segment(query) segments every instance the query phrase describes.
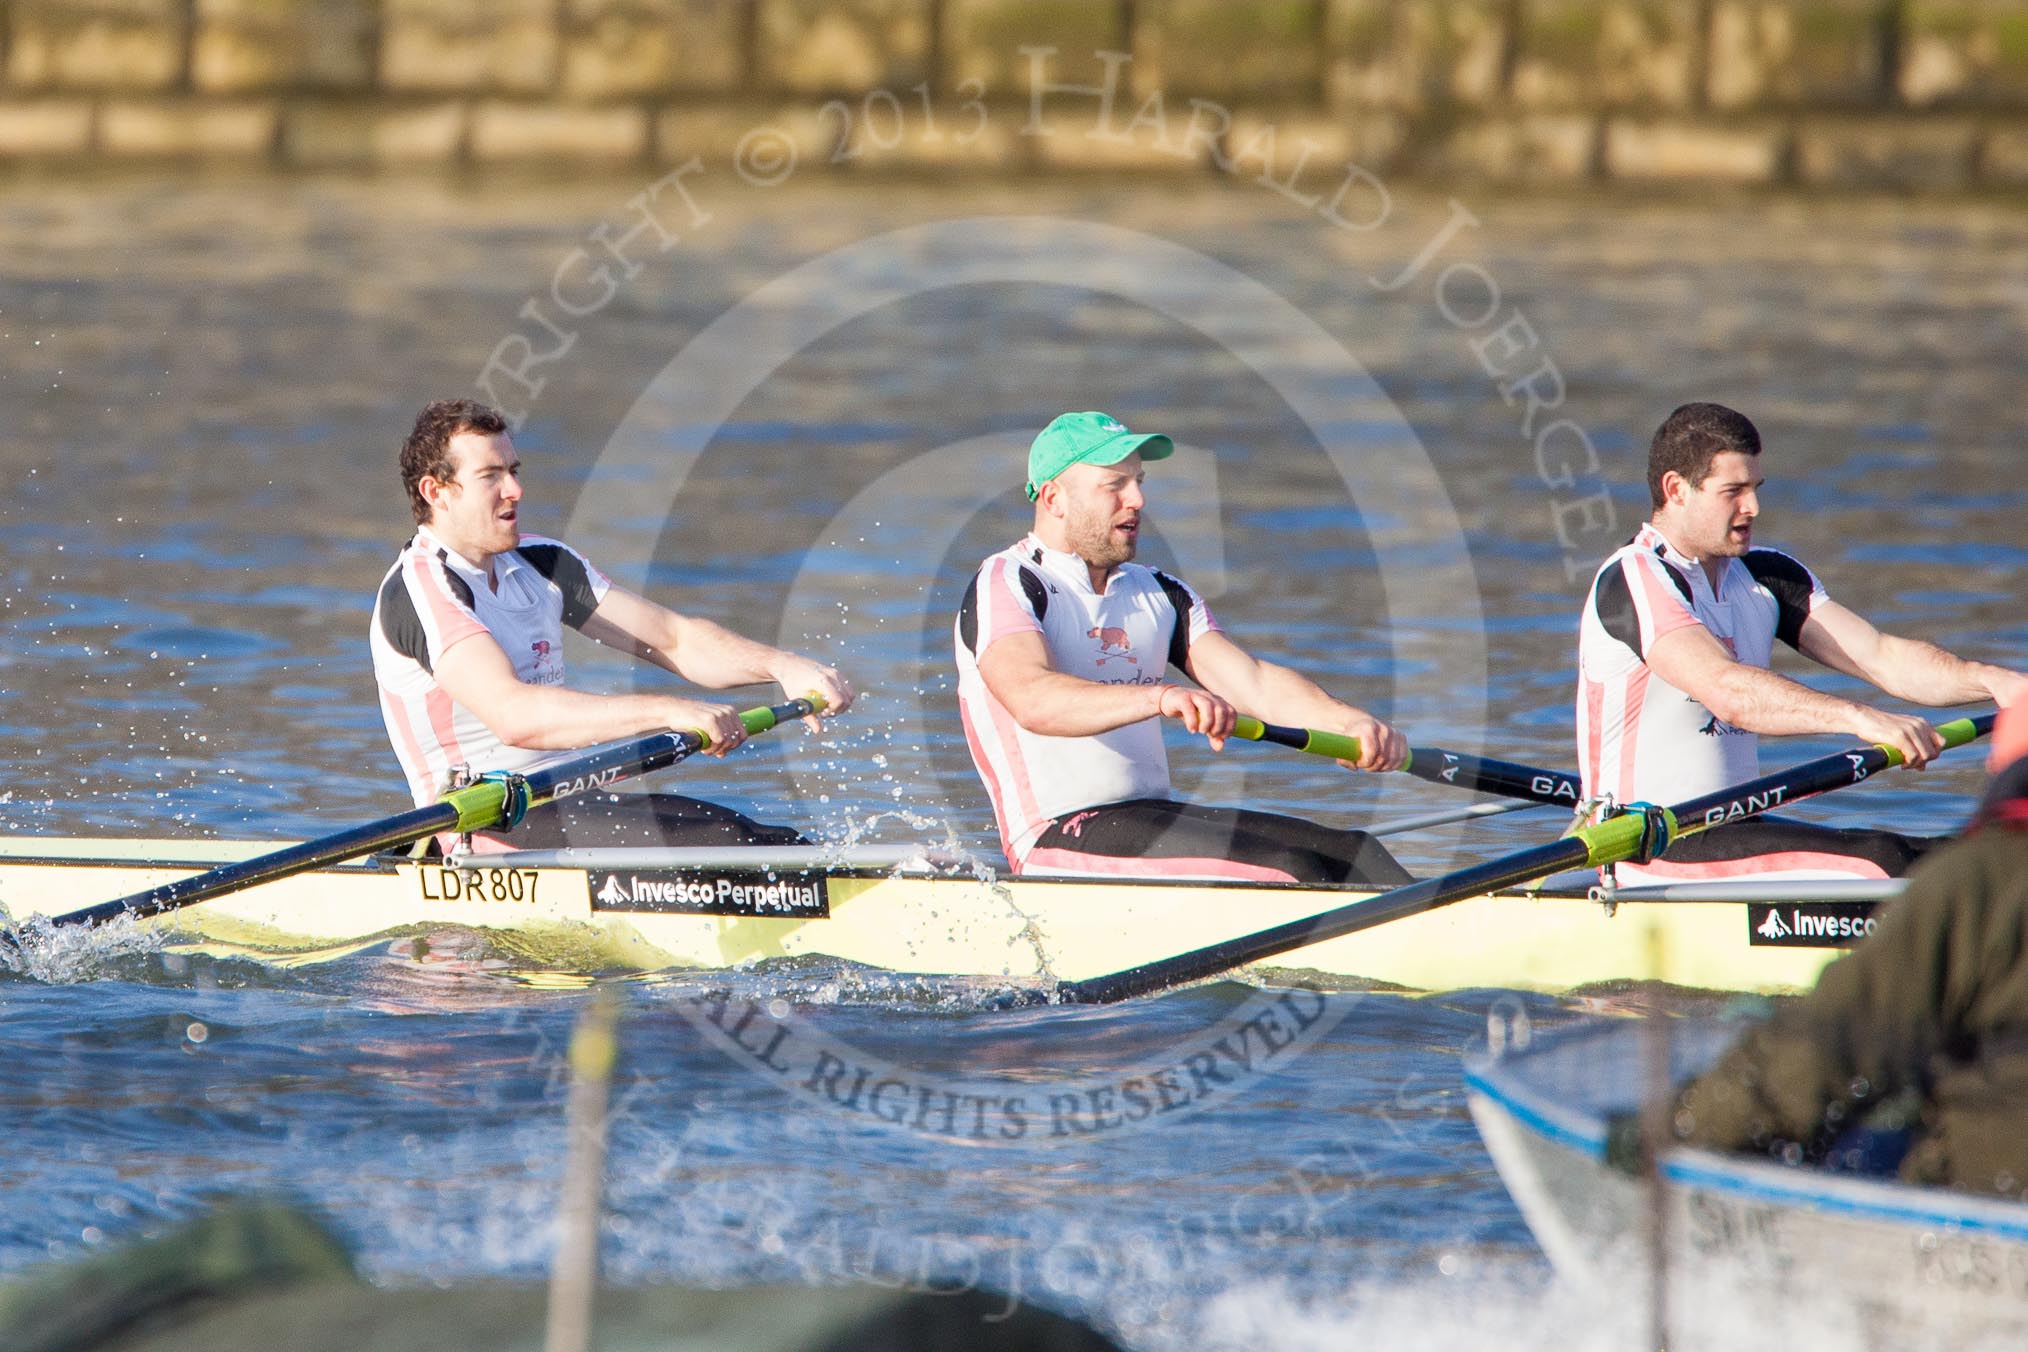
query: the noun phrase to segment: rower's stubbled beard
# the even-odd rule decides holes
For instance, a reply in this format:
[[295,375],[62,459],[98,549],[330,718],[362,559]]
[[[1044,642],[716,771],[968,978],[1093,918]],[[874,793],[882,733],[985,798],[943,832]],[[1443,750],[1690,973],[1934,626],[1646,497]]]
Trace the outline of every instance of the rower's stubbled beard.
[[[1133,559],[1136,551],[1138,532],[1123,532],[1115,529],[1116,523],[1111,514],[1085,513],[1073,509],[1066,519],[1066,532],[1073,552],[1089,566],[1104,569],[1110,569]],[[1137,524],[1145,526],[1144,515]]]

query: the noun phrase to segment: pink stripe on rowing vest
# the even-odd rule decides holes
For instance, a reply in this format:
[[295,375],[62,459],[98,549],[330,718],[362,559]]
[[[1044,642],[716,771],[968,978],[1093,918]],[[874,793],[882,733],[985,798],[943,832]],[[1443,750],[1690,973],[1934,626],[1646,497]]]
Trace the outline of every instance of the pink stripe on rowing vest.
[[[412,796],[417,796],[427,785],[431,777],[429,761],[402,702],[389,695],[383,687],[381,694],[381,703],[387,725],[394,731],[397,742],[397,752],[409,779]],[[425,798],[417,797],[418,804],[428,802]]]
[[988,603],[985,607],[986,630],[979,636],[977,652],[982,655],[991,644],[1001,638],[1014,633],[1041,633],[1042,629],[1009,576],[1010,562],[1003,556],[996,556],[990,563],[988,581]]
[[1605,692],[1602,683],[1586,678],[1585,685],[1587,740],[1584,763],[1585,769],[1583,788],[1587,794],[1599,793],[1602,768],[1603,710]]
[[[1007,759],[1009,773],[1013,781],[1023,834],[1032,830],[1044,819],[1034,793],[1029,771],[1021,752],[1021,730],[1006,708],[986,688],[984,699],[993,728]],[[1010,844],[1013,838],[1003,832],[1003,844]]]
[[433,732],[446,757],[448,766],[455,766],[461,763],[461,749],[454,727],[454,704],[450,697],[433,683],[425,696],[425,705]]
[[1658,859],[1637,868],[1638,872],[1653,878],[1680,881],[1714,880],[1752,876],[1780,871],[1810,870],[1831,873],[1850,878],[1881,879],[1891,876],[1871,861],[1849,855],[1812,851],[1792,851],[1757,855],[1738,859],[1687,863]]
[[1010,866],[1016,866],[1008,843],[1012,840],[1003,806],[1004,789],[980,740],[968,707],[961,700],[960,707],[961,721],[973,761],[985,782],[996,820],[996,826],[1003,843],[1003,854],[1007,856]]
[[[1655,575],[1655,568],[1666,569],[1670,566],[1658,558],[1636,556],[1640,562],[1629,561],[1645,604],[1639,607],[1649,622],[1643,643],[1649,648],[1662,637],[1678,629],[1701,623],[1672,584]],[[1645,652],[1640,657],[1645,667]]]
[[1636,792],[1636,759],[1640,744],[1639,721],[1651,670],[1643,663],[1628,672],[1624,693],[1624,711],[1622,716],[1619,776],[1615,789],[1616,795],[1623,798]]
[[1043,866],[1053,873],[1111,877],[1240,879],[1253,881],[1294,882],[1296,877],[1285,871],[1218,858],[1188,857],[1164,857],[1152,858],[1097,855],[1079,851],[1040,847],[1030,850],[1015,871],[1024,876]]
[[441,660],[443,653],[463,639],[488,631],[479,620],[449,594],[447,586],[441,576],[445,565],[418,547],[409,556],[411,568],[428,607],[436,634],[436,646],[430,654],[432,664]]

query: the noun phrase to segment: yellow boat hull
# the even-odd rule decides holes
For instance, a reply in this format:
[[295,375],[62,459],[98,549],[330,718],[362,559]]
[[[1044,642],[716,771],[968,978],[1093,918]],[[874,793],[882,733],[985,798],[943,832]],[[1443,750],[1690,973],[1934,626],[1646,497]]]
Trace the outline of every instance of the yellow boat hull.
[[[454,868],[437,861],[375,859],[272,882],[144,922],[165,931],[176,947],[295,963],[338,956],[390,937],[448,928],[493,932],[508,948],[542,955],[541,964],[599,971],[728,968],[772,959],[826,957],[898,973],[1020,980],[1074,980],[1109,973],[1343,905],[1362,892],[1254,884],[978,878],[861,870],[737,875],[715,897],[699,900],[727,870],[624,872],[618,882],[586,867],[514,867],[508,855],[498,867]],[[1807,988],[1839,948],[1756,945],[1742,903],[1637,903],[1608,907],[1577,893],[1482,896],[1290,953],[1274,966],[1424,991],[1490,987],[1556,992],[1613,981],[1652,980],[1705,989],[1780,992]],[[276,847],[278,843],[15,838],[0,842],[0,903],[17,923],[124,896]]]

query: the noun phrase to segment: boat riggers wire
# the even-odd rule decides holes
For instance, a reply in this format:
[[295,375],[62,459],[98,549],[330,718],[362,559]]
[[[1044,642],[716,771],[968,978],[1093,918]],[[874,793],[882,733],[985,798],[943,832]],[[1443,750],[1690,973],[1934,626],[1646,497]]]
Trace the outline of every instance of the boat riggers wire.
[[[1543,803],[1576,804],[1580,796],[1580,779],[1575,775],[1434,748],[1411,748],[1401,771],[1433,783]],[[1320,730],[1268,724],[1244,714],[1236,717],[1232,735],[1242,740],[1270,742],[1319,756],[1355,762],[1362,752],[1358,738]]]
[[[555,764],[519,774],[490,774],[446,793],[438,802],[244,861],[232,863],[143,892],[47,919],[49,925],[98,925],[124,915],[146,918],[267,882],[386,850],[398,849],[444,831],[463,833],[515,824],[533,807],[604,788],[666,767],[707,748],[710,738],[698,730],[663,732],[592,748]],[[745,710],[738,715],[750,737],[788,721],[824,711],[824,701],[814,693],[782,705]]]
[[[1900,752],[1884,745],[1863,745],[1669,807],[1640,804],[1598,823],[1579,827],[1567,837],[1442,876],[1410,884],[1300,920],[1109,975],[1058,984],[1053,997],[1062,1003],[1109,1003],[1215,975],[1243,965],[1572,868],[1597,867],[1664,852],[1675,839],[1792,804],[1863,780],[1903,763]],[[1996,714],[1988,713],[1937,725],[1945,748],[1960,747],[1990,732]]]

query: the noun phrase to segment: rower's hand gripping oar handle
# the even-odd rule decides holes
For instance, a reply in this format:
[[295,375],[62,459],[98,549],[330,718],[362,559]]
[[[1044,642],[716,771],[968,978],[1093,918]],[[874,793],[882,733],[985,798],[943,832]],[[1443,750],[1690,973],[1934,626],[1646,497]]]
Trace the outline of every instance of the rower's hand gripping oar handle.
[[[511,831],[532,807],[593,787],[600,787],[604,781],[559,781],[554,791],[544,784],[542,775],[511,772],[489,772],[467,785],[445,792],[440,801],[455,808],[459,814],[454,830],[462,835],[481,830]],[[771,730],[783,722],[822,712],[827,705],[822,696],[814,692],[780,705],[742,710],[737,715],[748,737]],[[667,754],[655,757],[651,768],[661,768],[708,748],[714,739],[703,729],[687,729],[664,734],[672,744]]]
[[[1991,730],[1996,714],[1990,714],[1961,718],[1934,725],[1942,743],[1942,749],[1947,750],[1968,744]],[[1889,768],[1897,768],[1905,764],[1905,759],[1899,750],[1888,745],[1875,743],[1874,746],[1886,755]]]
[[1363,751],[1357,738],[1321,730],[1267,724],[1248,715],[1236,715],[1232,735],[1243,740],[1271,742],[1315,755],[1356,762]]
[[[1684,811],[1685,805],[1669,808],[1647,803],[1627,804],[1618,815],[1574,831],[1573,836],[1583,840],[1591,852],[1586,866],[1595,867],[1625,862],[1644,864],[1663,854],[1675,840],[1747,815],[1736,799],[1706,807],[1702,817]],[[1857,783],[1882,770],[1902,767],[1906,760],[1898,749],[1883,743],[1871,743],[1841,754],[1850,767],[1848,783]],[[1995,715],[1988,714],[1952,720],[1935,725],[1945,751],[1966,745],[1989,732]],[[1725,798],[1723,791],[1695,802],[1706,803]],[[1837,755],[1813,764],[1836,762]],[[1837,785],[1828,783],[1819,792]]]
[[[785,721],[822,713],[828,705],[821,695],[813,691],[798,699],[782,705],[741,711],[738,716],[746,734],[750,737],[770,730]],[[713,742],[706,732],[692,729],[681,735],[698,739],[698,751],[707,750]]]

